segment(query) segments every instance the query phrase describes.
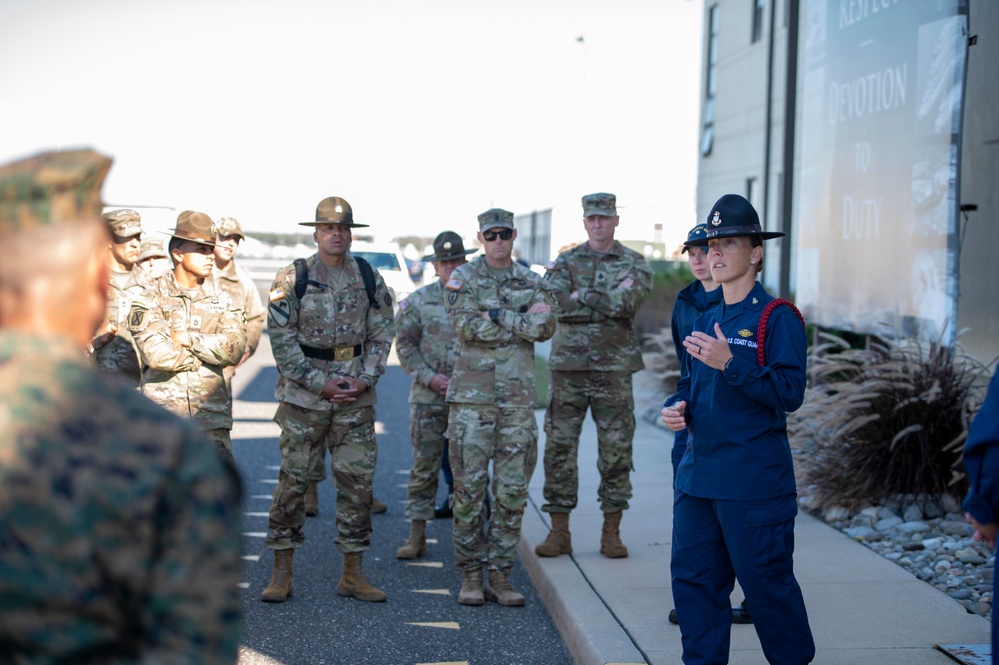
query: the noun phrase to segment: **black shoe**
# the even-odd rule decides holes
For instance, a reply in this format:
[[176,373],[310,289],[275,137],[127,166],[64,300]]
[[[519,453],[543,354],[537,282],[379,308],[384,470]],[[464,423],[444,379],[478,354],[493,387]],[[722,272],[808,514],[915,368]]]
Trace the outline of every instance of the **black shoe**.
[[671,609],[668,615],[668,620],[670,624],[678,625],[678,618],[677,613],[675,609]]
[[445,500],[435,507],[434,516],[436,518],[445,518],[453,516],[453,494],[449,494]]
[[735,606],[732,609],[732,622],[735,624],[752,624],[753,620],[746,600],[744,599],[741,605]]

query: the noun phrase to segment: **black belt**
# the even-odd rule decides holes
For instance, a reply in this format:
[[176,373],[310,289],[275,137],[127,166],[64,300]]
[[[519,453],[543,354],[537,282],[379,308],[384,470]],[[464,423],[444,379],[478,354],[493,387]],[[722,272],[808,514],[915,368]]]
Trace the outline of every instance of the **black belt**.
[[316,348],[304,345],[300,345],[301,350],[306,357],[330,361],[348,361],[361,355],[363,346],[359,344],[351,347]]

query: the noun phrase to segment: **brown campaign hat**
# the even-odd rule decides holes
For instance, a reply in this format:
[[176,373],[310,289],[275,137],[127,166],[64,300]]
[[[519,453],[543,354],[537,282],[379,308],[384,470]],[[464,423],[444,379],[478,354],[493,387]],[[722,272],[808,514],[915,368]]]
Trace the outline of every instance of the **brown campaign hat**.
[[305,222],[299,224],[305,226],[316,226],[319,224],[341,224],[349,227],[356,228],[368,227],[370,225],[355,223],[353,220],[352,209],[349,203],[341,197],[334,196],[325,198],[318,204],[314,222]]
[[207,245],[214,246],[217,233],[217,229],[211,218],[205,213],[185,210],[179,214],[174,232],[163,232],[168,235],[180,239]]
[[101,187],[113,160],[89,149],[76,150],[44,152],[0,166],[0,233],[11,233],[86,219],[101,219]]
[[475,253],[479,250],[474,249],[468,250],[464,249],[462,238],[457,233],[450,231],[444,231],[437,236],[433,242],[434,252],[423,259],[425,261],[446,261],[464,257]]
[[246,238],[239,221],[231,217],[221,217],[216,224],[218,236],[237,236],[244,241]]
[[514,229],[514,216],[512,212],[497,208],[493,208],[478,215],[479,231],[485,231],[489,229],[498,227]]
[[112,233],[119,238],[130,238],[142,234],[141,219],[139,213],[131,209],[119,209],[105,212],[102,216],[104,220],[108,222]]

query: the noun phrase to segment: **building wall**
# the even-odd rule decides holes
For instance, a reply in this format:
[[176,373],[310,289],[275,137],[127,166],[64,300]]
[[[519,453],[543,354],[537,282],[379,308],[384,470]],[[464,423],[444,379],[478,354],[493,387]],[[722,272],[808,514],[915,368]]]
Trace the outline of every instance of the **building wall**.
[[[714,140],[710,155],[698,155],[697,213],[703,219],[716,199],[727,192],[747,195],[746,179],[756,178],[756,189],[751,199],[767,229],[780,229],[787,36],[788,0],[767,0],[762,38],[757,42],[751,42],[753,0],[704,0],[702,63],[702,124],[704,115],[704,95],[707,85],[709,15],[713,5],[719,8],[718,30],[717,81],[714,111]],[[964,229],[959,265],[958,329],[970,329],[959,338],[966,351],[986,363],[999,356],[999,279],[994,268],[999,264],[999,145],[999,90],[994,72],[999,60],[999,3],[994,0],[970,0],[969,32],[977,37],[977,44],[969,48],[962,143],[960,204],[977,204]],[[775,11],[773,43],[770,173],[768,204],[765,211],[763,194],[770,11]],[[778,292],[781,241],[767,242],[767,259],[763,282],[771,292]],[[885,258],[905,262],[905,256]]]

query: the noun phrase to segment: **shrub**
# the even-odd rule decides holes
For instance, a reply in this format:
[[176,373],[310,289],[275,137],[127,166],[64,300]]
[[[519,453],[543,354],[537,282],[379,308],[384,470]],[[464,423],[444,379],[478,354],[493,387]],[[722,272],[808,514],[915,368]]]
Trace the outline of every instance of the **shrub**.
[[812,508],[819,510],[834,506],[856,509],[897,496],[905,505],[925,502],[929,497],[949,494],[961,499],[968,489],[962,463],[963,445],[971,419],[981,404],[989,374],[987,366],[964,353],[959,345],[949,347],[936,342],[876,340],[868,350],[852,349],[847,341],[829,333],[819,333],[821,343],[810,348],[808,387],[803,407],[788,417],[789,433],[803,483],[803,492],[811,496]]

